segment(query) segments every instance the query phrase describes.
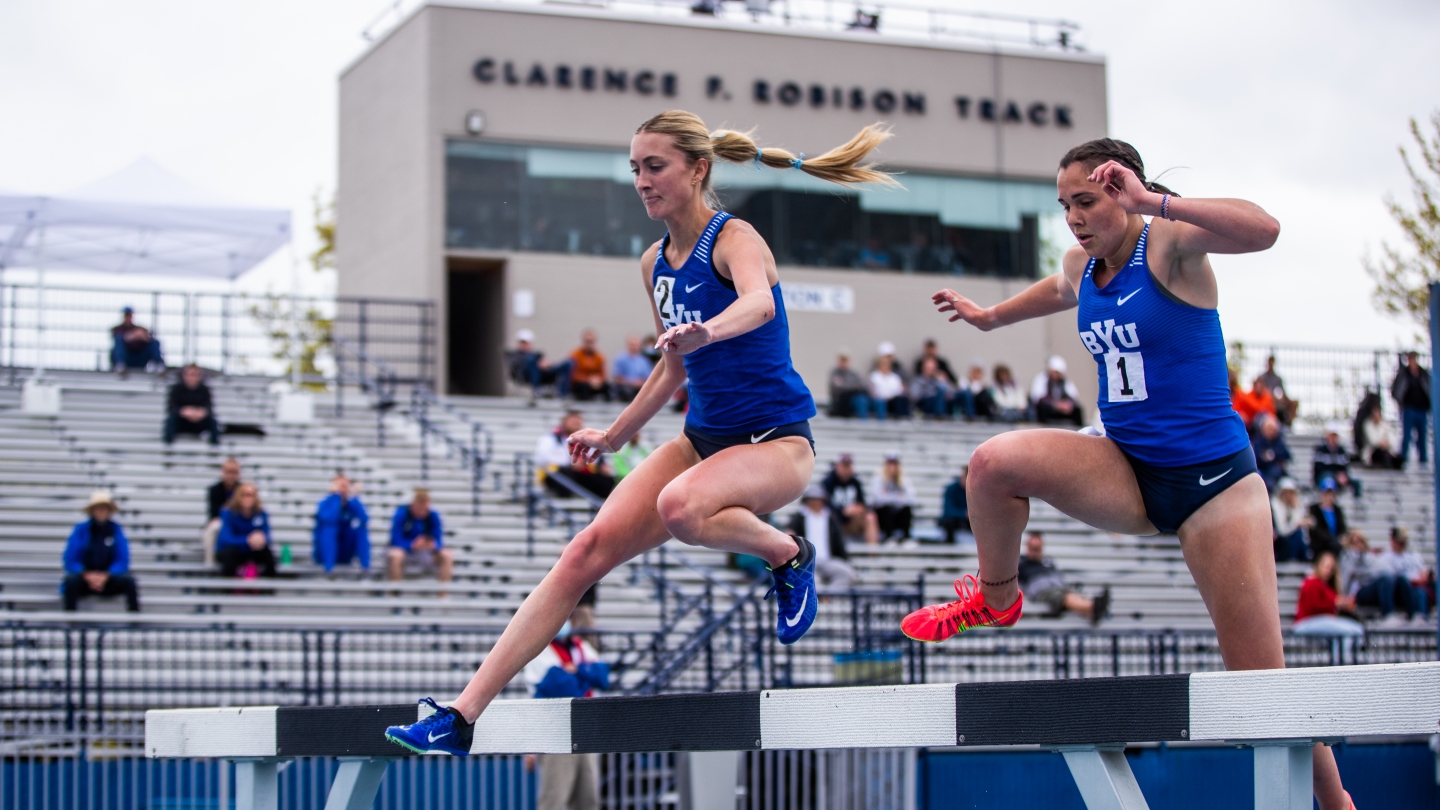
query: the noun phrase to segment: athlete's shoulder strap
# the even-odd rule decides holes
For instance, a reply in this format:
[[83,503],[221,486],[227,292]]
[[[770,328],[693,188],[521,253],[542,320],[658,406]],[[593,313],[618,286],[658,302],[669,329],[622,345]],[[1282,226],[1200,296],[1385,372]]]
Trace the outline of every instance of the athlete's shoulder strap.
[[1135,248],[1130,259],[1130,263],[1143,265],[1147,264],[1146,257],[1146,247],[1148,239],[1148,232],[1150,224],[1146,223],[1138,240]]
[[725,222],[732,216],[722,211],[716,214],[707,225],[696,245],[693,255],[708,265],[710,264],[713,244]]

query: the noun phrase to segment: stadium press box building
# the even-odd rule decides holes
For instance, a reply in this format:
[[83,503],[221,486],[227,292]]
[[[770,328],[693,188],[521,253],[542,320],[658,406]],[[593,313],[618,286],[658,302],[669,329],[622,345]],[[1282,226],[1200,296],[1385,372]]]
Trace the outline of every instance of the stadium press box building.
[[1105,61],[1084,52],[981,46],[866,31],[770,24],[739,13],[721,17],[559,4],[422,5],[371,46],[341,74],[337,209],[340,294],[437,300],[440,384],[451,393],[498,394],[504,391],[502,352],[518,329],[529,328],[552,359],[570,352],[586,327],[597,329],[602,351],[614,358],[627,335],[654,332],[637,258],[665,229],[647,218],[631,183],[627,146],[638,125],[656,112],[679,107],[700,114],[710,128],[754,129],[758,142],[816,156],[878,120],[892,124],[895,134],[876,157],[899,177],[905,189],[844,189],[792,171],[718,166],[715,182],[728,211],[756,226],[775,254],[789,311],[794,363],[821,402],[837,350],[847,349],[863,374],[881,341],[893,341],[906,365],[932,336],[959,371],[974,358],[1011,364],[1023,386],[1053,352],[1069,358],[1073,377],[1093,403],[1094,377],[1070,313],[986,334],[949,324],[929,303],[932,292],[948,285],[984,304],[996,302],[1058,267],[1058,254],[1072,242],[1059,217],[1054,181],[1058,159],[1071,145],[1107,134]]

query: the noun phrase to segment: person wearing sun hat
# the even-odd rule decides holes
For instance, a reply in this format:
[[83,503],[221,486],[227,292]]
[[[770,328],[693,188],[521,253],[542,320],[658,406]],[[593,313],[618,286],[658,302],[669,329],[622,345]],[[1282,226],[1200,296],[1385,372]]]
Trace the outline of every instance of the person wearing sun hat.
[[66,575],[61,587],[65,611],[75,611],[82,596],[125,596],[128,612],[139,612],[138,590],[134,578],[129,575],[129,555],[128,540],[119,524],[112,520],[118,509],[110,493],[102,490],[92,492],[83,510],[88,518],[77,524],[69,536],[63,558]]

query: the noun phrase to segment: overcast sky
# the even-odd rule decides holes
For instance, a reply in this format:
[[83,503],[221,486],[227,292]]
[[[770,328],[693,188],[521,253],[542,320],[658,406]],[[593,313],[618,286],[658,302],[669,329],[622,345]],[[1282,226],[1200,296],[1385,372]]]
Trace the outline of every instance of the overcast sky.
[[[1215,258],[1227,335],[1250,340],[1388,346],[1411,334],[1413,328],[1375,313],[1362,259],[1399,235],[1382,207],[1385,193],[1410,198],[1396,146],[1408,139],[1407,120],[1440,107],[1440,4],[1432,2],[1329,2],[1089,3],[1013,0],[955,4],[968,9],[1063,17],[1082,25],[1081,41],[1108,61],[1110,133],[1139,147],[1151,176],[1176,166],[1165,182],[1188,196],[1239,196],[1257,202],[1279,218],[1284,229],[1278,246],[1260,255]],[[59,192],[116,171],[144,154],[195,185],[239,201],[294,209],[299,252],[309,249],[310,196],[334,190],[336,157],[336,77],[365,47],[359,33],[391,3],[385,0],[253,0],[243,3],[197,3],[192,0],[11,0],[0,4],[0,189]],[[243,281],[248,288],[288,289],[288,257],[281,255]]]

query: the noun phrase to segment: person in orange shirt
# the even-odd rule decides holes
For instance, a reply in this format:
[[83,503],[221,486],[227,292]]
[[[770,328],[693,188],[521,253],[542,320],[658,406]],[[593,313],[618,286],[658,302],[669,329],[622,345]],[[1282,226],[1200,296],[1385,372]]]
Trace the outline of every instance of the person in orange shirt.
[[569,355],[572,361],[570,390],[573,397],[578,400],[587,401],[595,399],[611,400],[611,393],[607,382],[606,367],[604,355],[596,349],[597,339],[594,330],[588,329],[582,333],[582,345]]
[[1252,389],[1248,392],[1242,390],[1239,385],[1237,372],[1232,369],[1229,375],[1233,409],[1240,415],[1247,428],[1251,428],[1256,414],[1264,413],[1276,415],[1275,401],[1268,387],[1262,379],[1258,378],[1252,383]]

